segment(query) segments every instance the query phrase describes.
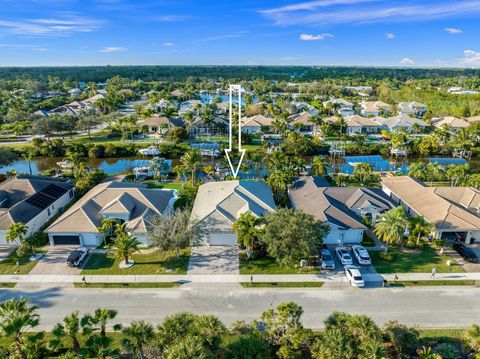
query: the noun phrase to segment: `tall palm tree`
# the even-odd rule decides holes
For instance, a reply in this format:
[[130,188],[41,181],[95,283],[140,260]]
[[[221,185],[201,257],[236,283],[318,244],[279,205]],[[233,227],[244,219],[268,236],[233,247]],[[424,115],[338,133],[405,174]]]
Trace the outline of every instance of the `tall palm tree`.
[[432,223],[427,222],[423,216],[419,216],[417,217],[409,217],[407,220],[407,227],[409,230],[411,236],[416,238],[416,244],[418,245],[421,239],[427,237],[435,229],[435,225],[431,224]]
[[467,330],[464,335],[464,337],[468,345],[475,353],[480,354],[480,326],[476,324],[472,324]]
[[27,150],[22,156],[27,162],[28,160],[29,170],[29,174],[32,175],[32,161],[35,157],[35,152],[31,149]]
[[451,187],[457,186],[461,184],[465,179],[466,178],[469,167],[468,165],[449,165],[446,172],[447,177],[451,182]]
[[81,155],[77,152],[73,151],[67,153],[67,160],[69,160],[72,164],[72,169],[74,172],[78,170],[82,162],[82,158]]
[[28,228],[25,223],[19,222],[15,223],[12,223],[7,230],[6,235],[6,241],[9,243],[18,241],[20,245],[24,245],[25,237],[28,231]]
[[430,180],[430,184],[431,186],[434,180],[439,180],[442,175],[442,170],[439,164],[435,162],[436,163],[428,163],[425,169],[427,174],[427,176]]
[[182,117],[185,122],[186,128],[188,130],[190,129],[192,125],[195,120],[195,116],[193,111],[188,111]]
[[191,174],[191,181],[192,185],[194,184],[195,180],[195,176],[198,169],[201,163],[202,158],[200,153],[197,149],[192,149],[188,151],[181,157],[181,163],[185,168],[185,170],[190,172]]
[[463,149],[467,149],[473,145],[474,144],[471,138],[471,136],[468,130],[468,129],[463,128],[456,132],[452,139],[452,142],[458,147],[463,150]]
[[374,233],[382,240],[389,245],[394,244],[400,245],[402,243],[407,224],[407,219],[405,213],[404,207],[399,206],[384,213],[376,223],[374,229]]
[[0,303],[0,331],[1,337],[10,339],[12,342],[18,357],[22,359],[27,359],[27,349],[26,347],[28,343],[27,334],[32,331],[32,329],[38,326],[40,318],[37,312],[39,306],[29,305],[29,300],[26,298],[21,298],[19,299],[10,299]]
[[144,321],[133,321],[130,326],[122,330],[123,336],[121,343],[122,347],[128,352],[133,354],[136,359],[144,359],[144,349],[145,345],[149,343],[153,339],[155,332],[154,328],[151,324]]
[[50,342],[50,346],[56,349],[59,349],[65,341],[65,337],[69,339],[71,343],[71,348],[75,353],[79,353],[81,348],[80,343],[80,331],[81,327],[80,322],[79,313],[80,312],[76,311],[71,314],[65,317],[62,323],[57,323],[53,329],[51,334],[55,337]]
[[123,259],[125,265],[129,265],[129,257],[134,253],[139,251],[139,247],[141,243],[137,238],[131,235],[126,233],[116,234],[115,238],[110,246],[110,250],[114,257],[118,258]]
[[319,156],[318,156],[313,159],[311,169],[312,174],[318,176],[323,176],[327,173],[328,167],[323,158]]
[[104,245],[106,242],[106,238],[113,235],[115,229],[117,224],[117,220],[112,218],[103,218],[101,224],[102,225],[96,229],[104,236]]
[[[84,315],[81,320],[80,323],[83,328],[83,333],[86,334],[98,333],[100,337],[106,337],[106,330],[108,323],[116,317],[118,313],[116,310],[105,308],[98,308],[94,311],[93,315],[89,314]],[[113,328],[114,330],[118,330],[122,327],[119,325],[114,325]]]
[[263,222],[262,218],[255,216],[252,212],[248,211],[248,212],[241,214],[238,220],[233,224],[233,228],[237,234],[238,240],[243,245],[247,248],[247,257],[250,258],[255,242],[257,241],[260,233],[259,227]]
[[212,134],[210,132],[211,127],[213,126],[215,117],[213,112],[210,108],[206,108],[201,112],[200,117],[203,121],[207,129],[207,135],[208,135]]
[[412,162],[408,167],[408,175],[412,177],[414,177],[418,179],[423,180],[426,178],[426,173],[424,164],[421,162]]
[[431,347],[427,347],[423,346],[423,347],[417,350],[417,355],[418,359],[442,359],[442,358],[439,354],[435,353],[432,352]]
[[381,340],[375,339],[368,339],[364,341],[363,341],[361,346],[362,354],[358,357],[361,359],[382,359],[386,358],[386,349],[384,344]]

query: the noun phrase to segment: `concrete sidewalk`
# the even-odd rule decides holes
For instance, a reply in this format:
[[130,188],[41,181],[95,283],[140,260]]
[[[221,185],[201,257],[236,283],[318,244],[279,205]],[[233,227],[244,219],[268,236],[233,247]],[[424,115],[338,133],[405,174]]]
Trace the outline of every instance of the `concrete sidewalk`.
[[[143,283],[174,282],[197,283],[227,283],[250,282],[251,275],[222,274],[194,275],[85,275],[86,283]],[[253,282],[345,282],[347,280],[342,271],[331,274],[301,274],[279,275],[253,275]],[[6,283],[10,282],[21,283],[78,283],[82,282],[83,275],[0,275],[0,283]],[[476,280],[480,281],[480,273],[437,273],[435,278],[431,278],[431,273],[396,273],[399,281],[436,280]],[[390,282],[393,281],[395,274],[383,274],[382,276]],[[365,281],[372,280],[374,276],[378,277],[378,274],[364,274]]]

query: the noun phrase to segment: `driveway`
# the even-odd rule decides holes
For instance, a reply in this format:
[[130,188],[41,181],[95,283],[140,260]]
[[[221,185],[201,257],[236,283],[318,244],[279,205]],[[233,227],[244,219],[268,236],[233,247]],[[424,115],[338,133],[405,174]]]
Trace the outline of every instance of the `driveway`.
[[3,246],[1,247],[0,248],[0,262],[1,262],[6,259],[11,252],[17,248],[14,246]]
[[239,252],[237,246],[196,246],[192,248],[187,273],[188,274],[239,274]]
[[42,275],[46,274],[51,275],[68,275],[72,274],[75,275],[80,274],[81,268],[69,267],[66,263],[68,256],[74,248],[75,250],[79,246],[50,246],[46,248],[47,250],[45,255],[38,261],[37,265],[33,268],[29,274],[36,275]]

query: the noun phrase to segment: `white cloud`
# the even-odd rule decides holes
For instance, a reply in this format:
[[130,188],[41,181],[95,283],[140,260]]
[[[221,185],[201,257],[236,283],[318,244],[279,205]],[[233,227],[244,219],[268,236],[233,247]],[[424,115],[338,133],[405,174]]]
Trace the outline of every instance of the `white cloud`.
[[91,32],[99,29],[103,25],[103,21],[87,18],[71,13],[59,13],[56,17],[48,18],[26,19],[20,21],[2,20],[0,18],[0,29],[2,28],[11,33],[17,35],[35,37],[54,37],[69,36],[75,33],[80,33]]
[[175,45],[171,42],[166,42],[162,44],[163,46],[168,47],[172,47]]
[[388,32],[386,33],[385,34],[386,38],[391,40],[395,38],[396,37],[394,33]]
[[405,58],[404,58],[398,63],[401,65],[407,66],[409,65],[413,65],[414,63],[415,62],[411,59],[407,57]]
[[238,38],[242,37],[248,33],[248,31],[237,31],[237,32],[215,36],[208,37],[200,40],[201,41],[205,41],[203,42],[210,41],[222,40],[227,39]]
[[123,47],[105,47],[101,49],[100,48],[99,52],[106,53],[111,53],[126,52],[127,50],[127,48]]
[[161,16],[158,16],[154,17],[154,20],[161,22],[172,22],[183,21],[189,18],[189,16],[181,15],[165,15]]
[[472,16],[480,14],[480,0],[458,0],[454,1],[444,0],[438,0],[434,2],[422,0],[404,5],[387,1],[349,0],[324,0],[322,1],[313,1],[263,10],[259,12],[274,21],[276,25],[284,26],[303,25],[326,25],[346,23],[400,22],[432,20],[464,15]]
[[445,28],[444,30],[450,34],[459,34],[463,32],[461,29],[455,28]]
[[314,35],[312,34],[301,34],[299,38],[300,40],[305,41],[314,41],[325,40],[325,39],[334,37],[334,35],[329,33],[323,33],[321,34]]
[[461,61],[468,64],[479,65],[480,65],[480,52],[479,52],[472,50],[469,49],[464,51],[464,56],[466,57]]

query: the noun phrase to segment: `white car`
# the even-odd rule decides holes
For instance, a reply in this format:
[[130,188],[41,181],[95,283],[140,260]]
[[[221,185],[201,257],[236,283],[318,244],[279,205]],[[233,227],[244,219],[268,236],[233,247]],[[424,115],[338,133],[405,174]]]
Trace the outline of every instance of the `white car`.
[[87,257],[89,253],[89,249],[85,247],[80,247],[71,252],[67,259],[67,262],[68,266],[73,267],[81,267],[83,263]]
[[371,265],[371,259],[367,250],[362,246],[358,245],[353,245],[352,248],[353,253],[357,260],[360,265]]
[[363,279],[362,275],[357,267],[349,265],[346,265],[344,268],[346,277],[350,282],[353,287],[363,288],[365,285],[364,279]]
[[351,265],[353,264],[353,260],[347,248],[345,247],[336,247],[335,250],[336,254],[342,265]]

